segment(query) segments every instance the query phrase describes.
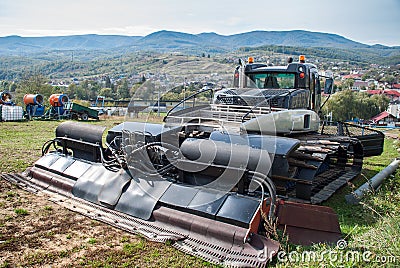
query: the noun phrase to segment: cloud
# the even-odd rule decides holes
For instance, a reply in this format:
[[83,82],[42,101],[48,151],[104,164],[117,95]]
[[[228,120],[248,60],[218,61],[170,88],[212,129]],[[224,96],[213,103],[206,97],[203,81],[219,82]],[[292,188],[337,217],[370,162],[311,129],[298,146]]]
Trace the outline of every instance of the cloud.
[[113,27],[111,27],[98,30],[97,31],[98,34],[116,34],[134,36],[144,36],[159,30],[157,28],[145,25],[137,25],[133,26]]

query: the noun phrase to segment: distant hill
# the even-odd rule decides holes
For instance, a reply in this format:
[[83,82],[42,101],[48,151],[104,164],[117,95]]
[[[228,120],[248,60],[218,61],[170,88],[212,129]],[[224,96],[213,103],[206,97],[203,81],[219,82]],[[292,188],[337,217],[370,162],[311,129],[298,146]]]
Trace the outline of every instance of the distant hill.
[[[163,30],[144,36],[96,35],[83,35],[42,37],[24,37],[16,36],[0,37],[0,80],[14,80],[27,74],[39,71],[50,78],[92,76],[101,73],[111,73],[122,77],[127,73],[138,73],[144,70],[155,72],[172,70],[176,76],[178,70],[184,71],[197,69],[202,75],[212,73],[211,67],[219,67],[213,70],[219,73],[239,55],[246,58],[249,54],[262,56],[274,54],[292,56],[304,54],[321,62],[343,61],[352,64],[366,66],[373,64],[388,66],[400,64],[400,47],[389,47],[378,44],[371,46],[350,40],[335,34],[322,33],[296,30],[292,31],[255,31],[231,35],[221,35],[214,33],[191,34]],[[205,54],[212,55],[212,62],[199,67],[197,60],[195,65],[182,67],[181,64],[187,61],[190,56],[198,57]],[[164,53],[172,58],[161,56]]]
[[133,45],[132,44],[143,37],[131,36],[109,35],[97,35],[91,34],[89,35],[56,36],[46,37],[26,37],[14,36],[0,37],[0,55],[4,55],[16,53],[22,53],[26,54],[52,50],[89,50],[110,49]]
[[213,34],[199,34],[206,39],[211,36],[212,41],[223,45],[224,43],[231,47],[238,47],[248,46],[252,47],[266,45],[292,46],[307,47],[341,47],[339,48],[369,47],[367,45],[350,40],[338,35],[325,33],[313,32],[297,30],[292,31],[255,31],[233,35],[228,36],[224,36]]
[[139,36],[103,35],[83,35],[40,37],[26,37],[14,36],[0,37],[0,55],[24,54],[37,53],[42,51],[57,50],[107,50],[111,49],[136,50],[144,51],[147,50],[170,51],[189,50],[198,50],[218,52],[224,52],[243,47],[253,47],[269,45],[282,46],[307,47],[324,47],[346,49],[353,48],[358,48],[362,49],[371,48],[383,49],[386,46],[378,45],[371,46],[350,40],[340,35],[325,33],[304,31],[300,30],[288,31],[255,31],[231,35],[221,35],[214,33],[191,34],[164,30],[153,33],[143,37]]

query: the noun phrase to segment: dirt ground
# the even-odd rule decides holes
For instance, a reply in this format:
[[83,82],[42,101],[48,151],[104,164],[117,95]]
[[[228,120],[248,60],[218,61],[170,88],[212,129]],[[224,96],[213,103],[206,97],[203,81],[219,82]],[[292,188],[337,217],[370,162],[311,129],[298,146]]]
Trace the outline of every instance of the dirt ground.
[[[17,188],[4,180],[0,180],[1,208],[0,214],[1,216],[0,259],[0,264],[12,266],[41,265],[51,262],[52,267],[77,266],[81,258],[101,248],[110,248],[119,244],[118,238],[123,237],[134,240],[138,238],[92,221],[76,213],[71,212],[49,201],[45,195],[36,195]],[[91,242],[94,239],[102,243]],[[78,262],[71,262],[72,259]]]
[[0,267],[115,267],[190,267],[209,266],[198,259],[179,252],[170,246],[147,241],[143,238],[120,230],[90,219],[77,213],[68,210],[48,200],[46,194],[34,194],[18,188],[5,180],[0,179]]

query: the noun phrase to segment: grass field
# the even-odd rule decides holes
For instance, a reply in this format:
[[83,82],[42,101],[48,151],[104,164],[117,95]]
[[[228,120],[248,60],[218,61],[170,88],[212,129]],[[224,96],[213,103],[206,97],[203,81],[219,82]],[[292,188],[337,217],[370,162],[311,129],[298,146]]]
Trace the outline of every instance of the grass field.
[[[0,267],[162,267],[205,267],[213,265],[175,250],[171,245],[148,242],[141,237],[129,234],[71,212],[47,200],[46,196],[33,194],[23,191],[0,179]],[[286,253],[285,258],[275,258],[270,266],[275,267],[393,267],[400,266],[400,182],[399,173],[387,179],[377,193],[366,196],[361,204],[354,206],[346,204],[344,196],[363,183],[398,156],[393,139],[386,139],[384,155],[365,159],[363,175],[339,191],[324,204],[335,209],[339,216],[340,223],[347,245],[342,249],[334,246],[316,245],[309,247],[303,247],[287,244],[282,238],[282,248]],[[1,173],[21,172],[34,163],[41,155],[41,147],[44,142],[53,138],[55,129],[60,122],[54,121],[32,121],[28,122],[0,122],[0,161]],[[88,122],[109,128],[123,121],[123,118]],[[298,256],[309,256],[311,251],[317,258],[303,259]],[[156,122],[159,118],[151,118]]]

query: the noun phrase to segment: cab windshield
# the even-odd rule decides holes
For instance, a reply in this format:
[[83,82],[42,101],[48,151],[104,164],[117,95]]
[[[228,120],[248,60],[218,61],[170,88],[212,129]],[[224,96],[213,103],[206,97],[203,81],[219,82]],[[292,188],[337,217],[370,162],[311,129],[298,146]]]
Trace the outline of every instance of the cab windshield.
[[268,72],[270,73],[260,74],[254,74],[250,75],[250,79],[254,82],[254,86],[258,88],[287,89],[291,89],[295,88],[295,74],[293,73],[280,73]]

